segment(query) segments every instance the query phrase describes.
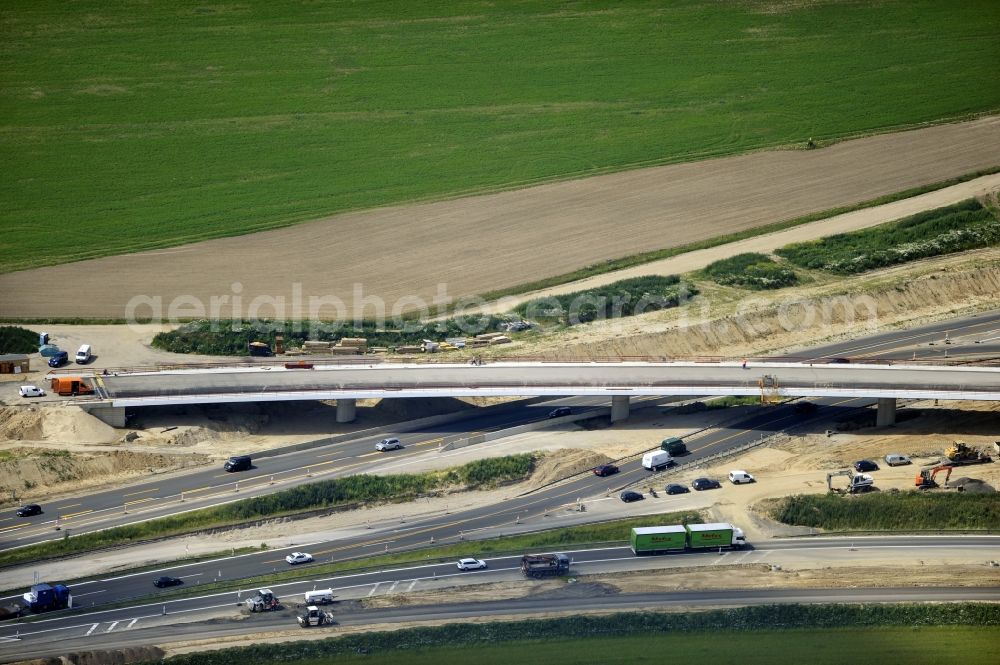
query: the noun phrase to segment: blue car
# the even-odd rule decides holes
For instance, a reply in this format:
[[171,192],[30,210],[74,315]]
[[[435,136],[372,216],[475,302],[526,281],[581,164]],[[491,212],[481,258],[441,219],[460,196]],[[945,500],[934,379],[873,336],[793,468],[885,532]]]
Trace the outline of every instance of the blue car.
[[50,357],[47,364],[51,367],[59,367],[63,365],[68,363],[68,353],[65,351],[61,351],[56,354]]

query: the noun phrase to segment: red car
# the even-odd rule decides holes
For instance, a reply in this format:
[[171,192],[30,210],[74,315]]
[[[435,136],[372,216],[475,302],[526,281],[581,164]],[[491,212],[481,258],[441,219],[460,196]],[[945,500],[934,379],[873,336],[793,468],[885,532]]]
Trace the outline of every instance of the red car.
[[593,473],[597,476],[602,477],[609,476],[615,474],[619,472],[619,468],[615,465],[611,464],[604,464],[606,465],[601,465],[593,469]]

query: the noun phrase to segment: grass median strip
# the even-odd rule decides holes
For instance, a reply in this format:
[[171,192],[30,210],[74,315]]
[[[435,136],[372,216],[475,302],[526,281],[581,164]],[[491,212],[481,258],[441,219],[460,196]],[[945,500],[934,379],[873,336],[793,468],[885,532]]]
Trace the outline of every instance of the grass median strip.
[[271,494],[131,525],[76,535],[58,540],[0,552],[0,566],[9,566],[56,557],[73,555],[104,548],[121,546],[209,529],[230,528],[239,524],[291,515],[321,509],[375,502],[403,502],[427,493],[486,487],[527,478],[534,469],[535,457],[530,454],[517,455],[477,460],[461,466],[418,474],[397,474],[382,476],[361,474],[307,484]]

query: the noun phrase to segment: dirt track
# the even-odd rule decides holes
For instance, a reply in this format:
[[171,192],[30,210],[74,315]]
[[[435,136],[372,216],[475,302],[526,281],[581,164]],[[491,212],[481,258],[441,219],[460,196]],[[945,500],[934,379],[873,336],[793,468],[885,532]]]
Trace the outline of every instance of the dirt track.
[[[309,306],[309,296],[335,296],[349,305],[356,301],[354,284],[361,284],[364,296],[381,296],[390,315],[399,297],[418,296],[429,302],[442,282],[452,297],[508,287],[615,257],[682,244],[856,202],[996,165],[1000,154],[1000,116],[855,140],[814,151],[775,151],[626,172],[477,197],[346,214],[285,229],[162,250],[0,275],[0,317],[126,317],[126,303],[134,296],[162,297],[163,313],[176,296],[194,297],[208,308],[211,297],[230,297],[214,314],[230,317],[234,281],[242,304],[238,315],[286,318],[316,318]],[[250,304],[258,295],[286,299],[284,312],[265,306],[254,312]],[[177,315],[198,318],[206,313],[183,307]],[[329,305],[317,312],[324,318],[334,318],[338,312]],[[298,288],[301,310],[291,306]]]

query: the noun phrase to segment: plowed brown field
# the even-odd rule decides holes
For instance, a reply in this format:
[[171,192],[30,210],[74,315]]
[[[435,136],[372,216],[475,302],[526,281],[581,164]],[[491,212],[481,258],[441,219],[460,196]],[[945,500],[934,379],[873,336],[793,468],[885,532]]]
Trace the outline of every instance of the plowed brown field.
[[[309,296],[335,297],[351,308],[361,294],[383,298],[388,315],[400,298],[413,295],[430,301],[441,283],[451,296],[476,294],[574,270],[607,259],[687,243],[853,203],[1000,164],[1000,116],[853,140],[815,151],[774,151],[625,172],[489,195],[345,214],[288,228],[160,250],[0,275],[0,317],[126,317],[128,301],[136,296],[161,297],[163,316],[179,295],[204,305],[205,312],[187,306],[174,312],[179,316],[232,315],[233,294],[240,298],[239,315],[313,319]],[[338,316],[334,305],[315,310],[325,319]],[[266,297],[285,299],[283,312],[267,305]],[[210,298],[230,297],[212,312]],[[250,304],[257,297],[264,297],[255,312]],[[370,304],[364,315],[377,313]]]

